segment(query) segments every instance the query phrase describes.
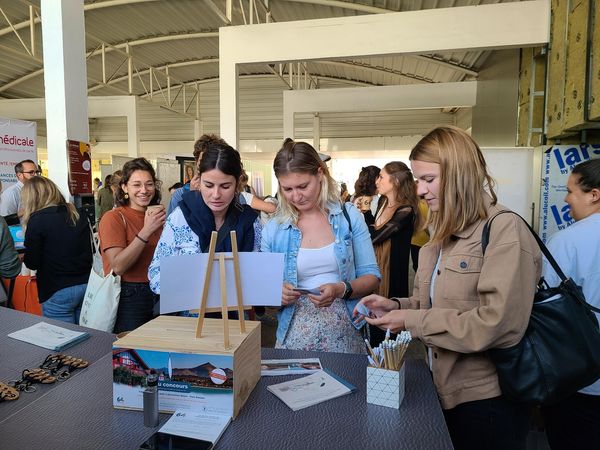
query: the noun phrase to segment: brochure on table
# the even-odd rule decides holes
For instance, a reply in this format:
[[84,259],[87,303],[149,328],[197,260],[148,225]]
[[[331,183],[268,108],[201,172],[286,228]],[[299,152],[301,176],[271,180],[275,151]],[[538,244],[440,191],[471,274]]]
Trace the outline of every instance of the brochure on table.
[[295,411],[332,399],[349,394],[355,391],[356,387],[329,371],[323,370],[307,376],[282,383],[268,386],[267,389],[278,397],[288,406]]
[[211,442],[215,445],[231,421],[231,417],[224,415],[193,411],[186,411],[178,410],[173,415],[163,426],[159,431],[164,433],[191,438]]
[[44,322],[40,322],[32,326],[9,334],[8,337],[22,341],[51,350],[60,351],[66,348],[89,338],[89,333],[73,331],[66,328],[60,327]]
[[305,359],[283,359],[261,360],[261,376],[273,376],[296,375],[304,375],[314,373],[322,369],[322,368],[319,358],[307,358]]

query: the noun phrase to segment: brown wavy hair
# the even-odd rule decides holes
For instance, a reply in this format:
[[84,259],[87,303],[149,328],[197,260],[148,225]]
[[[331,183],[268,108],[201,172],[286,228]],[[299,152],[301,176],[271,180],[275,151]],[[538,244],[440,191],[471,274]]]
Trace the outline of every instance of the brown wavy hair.
[[440,164],[440,184],[438,196],[439,208],[437,212],[430,212],[428,223],[432,228],[431,241],[443,242],[452,235],[463,230],[477,221],[488,218],[485,203],[485,196],[489,194],[492,199],[492,204],[497,204],[497,197],[494,190],[495,182],[488,172],[487,166],[481,150],[475,141],[462,129],[452,126],[442,126],[432,130],[419,141],[410,153],[409,159]]
[[[419,198],[417,194],[413,174],[405,163],[398,161],[393,161],[386,164],[383,169],[390,177],[391,182],[394,187],[394,200],[401,205],[410,205],[415,215],[415,221],[414,226],[416,231],[421,228],[423,220],[419,208]],[[377,209],[381,210],[386,206],[389,200],[386,196],[382,196]]]
[[123,206],[129,205],[130,199],[125,197],[125,193],[122,186],[127,184],[133,172],[139,170],[149,172],[155,185],[155,193],[149,204],[152,205],[156,205],[160,203],[161,199],[161,188],[162,182],[156,178],[156,173],[150,162],[144,158],[136,158],[125,163],[122,169],[122,176],[119,182],[119,186],[115,194],[115,201],[118,205]]

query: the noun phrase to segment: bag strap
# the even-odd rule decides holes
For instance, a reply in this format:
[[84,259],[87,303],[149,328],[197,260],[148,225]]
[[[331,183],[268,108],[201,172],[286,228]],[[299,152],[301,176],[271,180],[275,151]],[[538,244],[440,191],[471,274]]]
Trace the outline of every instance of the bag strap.
[[499,212],[488,220],[484,226],[481,241],[483,255],[484,255],[489,241],[490,230],[491,224],[496,217],[502,214],[507,213],[513,214],[520,218],[527,227],[535,239],[540,249],[546,258],[561,280],[562,284],[563,284],[570,288],[576,288],[573,290],[578,293],[579,300],[583,302],[588,308],[600,314],[600,309],[588,304],[582,294],[580,287],[576,285],[572,279],[567,277],[562,270],[546,246],[536,233],[523,217],[513,211],[505,210]]
[[96,242],[96,240],[94,236],[94,233],[93,228],[89,219],[89,217],[87,220],[90,232],[90,237],[92,248],[93,250],[94,248],[94,253],[100,254],[99,253],[99,248]]
[[344,203],[342,203],[342,211],[344,216],[348,223],[350,233],[352,233],[352,227],[351,220],[349,216],[349,214],[346,208],[346,204]]

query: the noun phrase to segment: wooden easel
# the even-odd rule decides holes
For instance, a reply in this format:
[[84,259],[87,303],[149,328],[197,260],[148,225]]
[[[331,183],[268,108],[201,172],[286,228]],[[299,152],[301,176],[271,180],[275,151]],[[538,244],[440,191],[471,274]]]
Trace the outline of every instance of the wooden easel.
[[230,235],[232,247],[232,256],[227,256],[223,253],[215,254],[216,245],[218,233],[214,230],[211,234],[211,238],[209,247],[208,258],[200,307],[196,330],[196,338],[200,338],[202,331],[205,315],[207,311],[207,304],[213,264],[215,260],[219,261],[220,288],[221,298],[221,309],[223,325],[224,344],[225,348],[230,348],[229,324],[228,313],[226,279],[226,275],[225,260],[233,260],[237,297],[237,308],[241,333],[246,333],[242,295],[238,248],[235,230],[231,231]]

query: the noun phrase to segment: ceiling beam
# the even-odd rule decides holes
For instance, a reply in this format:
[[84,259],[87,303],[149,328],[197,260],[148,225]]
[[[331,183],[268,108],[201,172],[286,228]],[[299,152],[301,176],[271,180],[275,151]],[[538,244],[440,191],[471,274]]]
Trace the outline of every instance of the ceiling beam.
[[372,14],[381,14],[393,12],[398,12],[397,10],[393,10],[371,6],[366,5],[347,1],[331,0],[274,0],[276,1],[302,3],[346,9],[361,12]]
[[[110,7],[120,6],[132,4],[154,2],[162,0],[108,0],[106,1],[84,4],[84,12],[99,9]],[[31,23],[30,19],[25,21],[14,24],[14,29],[18,30],[24,28],[29,27]],[[12,33],[13,29],[9,26],[0,30],[0,36]],[[41,19],[39,17],[35,17],[33,21],[35,25],[36,24],[40,23]],[[36,9],[39,10],[39,6],[35,6]]]
[[[144,38],[131,41],[125,41],[105,46],[105,54],[117,50],[125,49],[129,45],[130,47],[135,46],[140,46],[176,40],[198,39],[209,38],[218,38],[218,31],[209,31],[205,32],[176,34]],[[0,93],[34,77],[43,75],[43,67],[24,75],[0,86]],[[87,51],[86,58],[90,58],[102,54],[102,49],[96,47]],[[41,60],[36,60],[41,63]]]

